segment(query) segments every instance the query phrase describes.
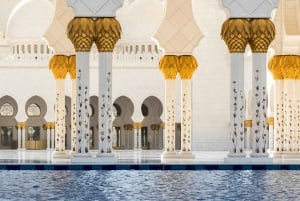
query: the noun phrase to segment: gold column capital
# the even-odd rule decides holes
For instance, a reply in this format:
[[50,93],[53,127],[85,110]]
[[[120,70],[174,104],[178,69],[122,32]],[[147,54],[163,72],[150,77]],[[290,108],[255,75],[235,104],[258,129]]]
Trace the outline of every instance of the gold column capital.
[[274,117],[268,117],[267,120],[268,125],[274,125]]
[[196,58],[192,55],[181,55],[183,56],[179,56],[179,65],[178,69],[181,79],[191,79],[194,72],[197,69],[198,65]]
[[162,122],[161,125],[162,129],[165,129],[165,122]]
[[281,56],[280,63],[281,70],[283,77],[283,79],[299,79],[300,63],[300,57],[296,55],[284,55],[286,56]]
[[129,129],[131,131],[133,129],[133,125],[131,124],[124,124],[123,126],[124,130],[128,131]]
[[164,75],[165,79],[176,79],[177,71],[178,73],[179,60],[178,56],[174,55],[166,55],[162,57],[159,63],[159,67],[162,72]]
[[76,56],[74,55],[70,55],[68,58],[68,71],[70,75],[71,79],[76,79]]
[[274,56],[269,60],[268,67],[268,68],[272,74],[274,79],[277,80],[282,80],[283,78],[283,76],[281,70],[281,60],[282,56]]
[[252,127],[252,120],[245,120],[244,122],[244,126],[250,128]]
[[49,64],[49,69],[52,71],[55,78],[56,79],[65,79],[68,71],[68,66],[67,68],[68,62],[68,58],[66,56],[62,55],[55,55],[50,59]]
[[249,21],[246,19],[238,19],[230,18],[225,21],[222,26],[221,33],[222,38],[225,42],[227,46],[230,53],[244,53],[245,51],[246,46],[250,38],[251,34]]
[[134,123],[133,124],[133,128],[136,129],[141,129],[142,127],[142,122],[136,122]]
[[115,18],[111,17],[100,17],[102,18],[97,18],[95,22],[95,42],[99,52],[113,52],[114,47],[117,42],[121,37],[121,32],[122,32],[120,23]]
[[17,122],[17,128],[20,129],[25,129],[26,127],[26,122]]
[[95,36],[95,26],[93,18],[83,17],[74,17],[69,23],[67,29],[68,38],[70,39],[73,44],[75,48],[76,52],[90,52]]
[[251,27],[251,37],[249,41],[250,46],[253,53],[266,53],[268,50],[270,43],[274,40],[275,36],[275,27],[273,23],[270,19],[264,19],[266,18],[262,19],[254,19],[250,21]]

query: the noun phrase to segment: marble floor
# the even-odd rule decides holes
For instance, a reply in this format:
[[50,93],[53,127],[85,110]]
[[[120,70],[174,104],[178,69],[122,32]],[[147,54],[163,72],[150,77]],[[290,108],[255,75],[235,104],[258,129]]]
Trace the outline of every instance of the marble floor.
[[[226,151],[199,151],[193,152],[195,159],[183,159],[175,158],[163,161],[161,159],[162,150],[115,150],[114,153],[117,160],[116,164],[225,164],[229,163],[236,164],[250,164],[254,163],[265,164],[300,164],[300,154],[292,155],[294,156],[288,157],[278,156],[273,158],[272,154],[266,158],[261,158],[257,161],[255,157],[239,157],[235,158],[229,157],[229,161],[227,156],[228,152]],[[0,150],[0,164],[30,164],[34,163],[41,164],[72,164],[71,160],[72,154],[68,151],[65,152],[67,157],[63,158],[59,158],[53,157],[54,151],[40,150]],[[96,158],[97,150],[90,150],[91,156]],[[250,152],[247,153],[249,156]]]

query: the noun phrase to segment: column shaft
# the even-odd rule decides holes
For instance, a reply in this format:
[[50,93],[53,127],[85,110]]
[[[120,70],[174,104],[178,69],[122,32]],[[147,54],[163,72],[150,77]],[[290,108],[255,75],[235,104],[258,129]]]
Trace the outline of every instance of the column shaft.
[[71,104],[71,151],[74,152],[76,151],[76,79],[72,79],[72,87]]
[[287,79],[283,81],[284,83],[284,131],[284,151],[289,152],[295,151],[294,150],[295,142],[295,138],[294,121],[294,85],[295,81],[291,79]]
[[56,142],[55,147],[55,151],[60,152],[64,152],[65,150],[65,104],[65,80],[63,79],[57,79],[56,82],[56,100],[55,119],[55,130],[56,128],[55,139]]
[[165,137],[164,135],[165,146],[164,148],[165,152],[175,152],[175,92],[176,80],[170,79],[166,79],[165,82],[165,108],[166,106],[165,113]]
[[275,80],[275,93],[274,104],[275,108],[274,117],[274,150],[277,152],[281,152],[285,149],[283,148],[284,142],[284,118],[283,99],[284,95],[283,88],[283,81],[281,80]]
[[51,138],[50,140],[51,136],[51,126],[50,128],[49,123],[46,124],[46,128],[47,142],[47,150],[50,150],[50,142]]
[[81,154],[88,153],[89,151],[89,130],[90,126],[89,117],[89,106],[90,108],[89,99],[89,52],[76,52],[76,73],[77,77],[76,84],[77,91],[76,110],[76,122],[77,120],[76,129],[77,130],[76,143],[77,153],[83,153]]
[[112,52],[99,52],[99,154],[104,153],[111,153],[112,151],[112,142],[111,138],[112,132]]
[[17,128],[18,142],[18,150],[22,149],[21,148],[21,143],[22,135],[21,137],[22,130],[22,126],[18,125],[20,124],[18,122]]
[[191,117],[192,119],[191,112],[191,95],[192,97],[191,89],[192,91],[191,84],[191,80],[189,79],[184,79],[182,80],[181,81],[181,99],[182,97],[181,110],[181,151],[191,151],[191,128],[192,130],[191,124],[192,122]]
[[25,134],[26,129],[25,131],[26,127],[26,125],[24,122],[21,130],[22,138],[22,149],[25,150],[26,149],[25,144],[26,139]]
[[252,149],[252,156],[268,156],[267,149],[268,134],[267,125],[267,116],[266,118],[267,110],[267,93],[266,70],[266,53],[253,53],[252,87],[253,91],[252,97],[253,103],[252,121],[253,143],[255,145]]
[[230,102],[230,133],[232,145],[229,155],[232,156],[245,156],[244,149],[244,129],[245,111],[244,78],[244,53],[231,53],[231,79]]
[[52,125],[50,129],[51,141],[51,149],[54,150],[55,148],[55,128],[53,124]]

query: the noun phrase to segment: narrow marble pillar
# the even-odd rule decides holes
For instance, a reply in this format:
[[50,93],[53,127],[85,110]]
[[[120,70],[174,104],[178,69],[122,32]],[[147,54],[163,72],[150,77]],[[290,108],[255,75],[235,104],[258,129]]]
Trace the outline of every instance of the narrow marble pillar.
[[293,123],[294,115],[293,113],[294,109],[294,80],[290,79],[284,79],[284,93],[283,102],[284,108],[283,106],[284,114],[283,112],[284,118],[284,143],[285,141],[284,147],[284,151],[287,152],[292,152],[294,148],[294,141],[295,139],[293,127],[294,127]]
[[251,135],[252,121],[253,120],[245,120],[244,125],[246,130],[245,137],[244,137],[246,142],[245,145],[245,150],[250,150],[251,148],[252,139]]
[[50,127],[50,132],[51,144],[50,149],[53,150],[55,149],[55,123],[53,122],[51,122]]
[[136,149],[140,150],[141,148],[141,132],[142,124],[141,122],[137,122],[133,124],[134,132],[134,147],[135,151]]
[[281,59],[282,61],[282,56],[275,56],[271,58],[269,62],[268,67],[272,74],[275,81],[274,88],[274,119],[274,153],[279,154],[277,153],[282,153],[284,150],[284,98],[283,77],[281,69],[282,64]]
[[47,122],[44,126],[45,130],[46,128],[46,132],[47,146],[47,150],[50,150],[50,146],[51,136],[51,123]]
[[22,130],[23,124],[20,122],[17,123],[17,128],[18,142],[18,150],[21,150],[22,146],[21,148],[22,142]]
[[253,107],[252,128],[253,136],[255,141],[255,145],[252,149],[251,156],[260,157],[266,157],[270,155],[267,153],[268,139],[269,137],[267,127],[267,98],[267,85],[266,76],[267,54],[268,48],[270,44],[273,40],[275,36],[275,27],[272,21],[268,19],[253,19],[250,21],[251,25],[251,37],[249,42],[253,55],[252,82],[252,86],[253,92],[252,97]]
[[230,81],[231,85],[230,94],[230,131],[231,147],[230,152],[227,156],[234,157],[243,157],[247,155],[244,151],[244,131],[245,109],[244,79],[244,57],[245,49],[250,37],[250,22],[246,19],[236,19],[229,19],[224,22],[222,28],[221,34],[223,39],[227,45],[228,49],[231,54],[231,72]]
[[197,69],[198,65],[197,61],[195,57],[191,55],[185,55],[179,57],[179,68],[178,66],[180,76],[181,78],[181,153],[181,157],[188,158],[195,158],[195,156],[191,153],[192,149],[191,147],[192,139],[192,84],[192,76],[195,70]]
[[90,156],[89,151],[89,115],[89,56],[95,35],[94,22],[92,18],[78,17],[74,17],[68,25],[68,36],[75,48],[76,52],[76,92],[77,90],[76,99],[76,153],[80,156]]
[[116,42],[120,39],[121,35],[121,27],[119,23],[115,18],[111,17],[109,18],[101,17],[96,19],[95,24],[95,42],[97,46],[99,53],[99,124],[99,147],[98,151],[97,156],[113,156],[112,149],[112,112],[113,108],[112,99],[112,53]]
[[22,149],[25,150],[26,149],[25,145],[26,137],[25,133],[26,129],[26,123],[24,122],[22,122],[21,134],[22,136]]
[[77,56],[73,55],[69,57],[69,72],[71,79],[71,101],[71,151],[74,152],[76,151],[76,100],[77,94],[76,87],[76,57]]
[[162,159],[171,158],[176,157],[175,146],[175,104],[176,82],[176,78],[178,70],[179,60],[178,62],[178,57],[173,55],[165,55],[160,61],[159,65],[161,70],[164,75],[165,79],[165,123],[164,148],[164,152],[162,155]]
[[267,120],[268,125],[269,129],[269,151],[272,152],[274,151],[274,119],[273,117],[269,117]]
[[65,153],[65,136],[66,132],[65,127],[65,80],[68,70],[68,59],[66,56],[62,55],[54,55],[51,59],[49,63],[49,67],[51,71],[52,71],[56,81],[56,93],[55,114],[55,130],[56,128],[55,137],[55,149],[54,158],[58,155],[64,155]]

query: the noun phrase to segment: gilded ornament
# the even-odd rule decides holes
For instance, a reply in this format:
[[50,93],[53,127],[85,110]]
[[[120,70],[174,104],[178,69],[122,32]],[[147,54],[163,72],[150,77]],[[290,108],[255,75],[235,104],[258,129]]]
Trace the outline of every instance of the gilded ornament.
[[68,65],[68,60],[67,56],[61,55],[55,55],[50,59],[49,66],[50,70],[53,72],[55,79],[65,79],[68,71],[67,63]]
[[249,41],[249,43],[253,53],[266,53],[271,42],[274,40],[275,36],[275,27],[273,23],[270,19],[254,19],[250,21],[251,25],[251,37]]
[[76,17],[69,22],[67,29],[68,38],[70,39],[73,44],[75,48],[76,52],[89,52],[91,48],[94,41],[95,35],[95,27],[94,22],[92,18]]
[[179,65],[178,69],[181,79],[191,79],[194,72],[197,69],[198,65],[196,58],[192,55],[181,55],[183,56],[179,56]]
[[121,26],[118,21],[114,18],[110,17],[111,18],[108,17],[104,18],[100,18],[96,19],[95,24],[95,42],[99,52],[112,52],[116,43],[121,37]]
[[268,68],[272,74],[274,79],[277,80],[282,80],[283,78],[283,76],[281,70],[281,56],[274,56],[269,60],[268,67]]
[[249,40],[251,35],[250,32],[250,24],[248,20],[246,19],[233,19],[233,18],[225,21],[222,26],[221,34],[222,38],[225,42],[226,43],[230,53],[244,53],[245,51],[246,46]]
[[252,127],[252,120],[245,120],[244,122],[244,126],[250,128]]
[[165,79],[176,79],[176,76],[178,71],[179,61],[179,57],[175,55],[166,55],[162,57],[159,63],[160,70],[163,72]]
[[279,55],[271,58],[271,59],[269,62],[269,70],[272,72],[274,79],[300,79],[300,57],[297,55]]
[[267,121],[268,125],[274,125],[274,117],[271,117],[267,118]]
[[136,129],[141,129],[142,125],[142,123],[140,122],[137,122],[133,123],[133,128]]
[[296,79],[299,69],[299,56],[290,55],[288,56],[281,56],[281,70],[283,77],[283,79]]
[[70,75],[71,79],[76,79],[76,56],[74,55],[72,55],[68,57],[68,71]]

